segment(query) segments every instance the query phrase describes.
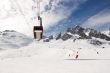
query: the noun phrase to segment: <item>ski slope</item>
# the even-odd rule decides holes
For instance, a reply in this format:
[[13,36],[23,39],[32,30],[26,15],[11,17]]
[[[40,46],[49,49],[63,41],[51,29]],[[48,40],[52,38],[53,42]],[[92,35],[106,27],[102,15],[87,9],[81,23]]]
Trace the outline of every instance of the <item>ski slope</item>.
[[[110,45],[108,43],[101,46],[95,46],[88,44],[89,43],[85,40],[77,40],[77,41],[73,43],[72,40],[65,41],[65,42],[61,40],[55,41],[57,40],[53,40],[49,42],[35,41],[31,44],[29,46],[23,47],[19,49],[13,49],[2,51],[0,53],[0,73],[106,73],[110,73],[110,69],[109,71],[110,65],[110,54],[109,56],[110,49]],[[76,51],[79,51],[79,58],[77,60],[75,59]],[[96,52],[97,50],[99,53],[98,55]],[[102,50],[102,46],[106,48],[104,48]],[[78,48],[82,48],[83,49],[78,49]],[[70,53],[70,57],[69,55]]]

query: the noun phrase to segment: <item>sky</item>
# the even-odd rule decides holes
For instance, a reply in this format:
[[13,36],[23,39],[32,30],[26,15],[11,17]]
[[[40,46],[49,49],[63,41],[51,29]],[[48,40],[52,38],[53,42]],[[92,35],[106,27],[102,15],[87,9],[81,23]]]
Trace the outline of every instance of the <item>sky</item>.
[[[108,30],[109,27],[110,29],[110,1],[108,0],[83,0],[85,1],[81,0],[69,0],[67,4],[65,2],[65,8],[67,5],[68,9],[66,10],[70,10],[70,14],[63,19],[57,23],[56,23],[52,26],[49,27],[46,31],[47,35],[49,31],[50,32],[52,32],[49,34],[53,34],[60,31],[65,31],[67,28],[77,26],[75,25],[79,25],[85,28],[93,28],[99,31],[103,31]],[[72,5],[74,4],[70,1],[76,1],[76,3],[74,2],[75,3],[73,7]],[[76,9],[71,10],[75,5],[76,7]],[[77,3],[80,5],[75,4]],[[65,0],[61,0],[63,1]]]
[[33,26],[37,25],[38,27],[37,14],[38,10],[37,5],[37,1],[39,1],[40,5],[40,12],[43,22],[44,31],[44,35],[49,35],[54,34],[68,30],[66,29],[72,27],[79,25],[85,28],[93,28],[100,31],[104,31],[108,30],[109,27],[110,29],[110,0],[0,0],[0,31],[5,30],[15,30],[19,32],[23,33],[27,35],[33,35]]

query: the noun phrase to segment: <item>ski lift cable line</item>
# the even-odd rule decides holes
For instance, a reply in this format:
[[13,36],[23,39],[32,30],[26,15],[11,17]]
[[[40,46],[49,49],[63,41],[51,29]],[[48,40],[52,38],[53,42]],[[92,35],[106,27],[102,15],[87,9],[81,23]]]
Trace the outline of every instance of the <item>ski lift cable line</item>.
[[37,16],[40,16],[40,0],[36,0],[37,2]]
[[31,27],[29,23],[26,18],[26,17],[21,8],[17,1],[18,0],[14,0],[14,1],[16,4],[19,10],[19,11],[23,17],[28,27],[28,31],[30,32],[33,33],[30,31]]

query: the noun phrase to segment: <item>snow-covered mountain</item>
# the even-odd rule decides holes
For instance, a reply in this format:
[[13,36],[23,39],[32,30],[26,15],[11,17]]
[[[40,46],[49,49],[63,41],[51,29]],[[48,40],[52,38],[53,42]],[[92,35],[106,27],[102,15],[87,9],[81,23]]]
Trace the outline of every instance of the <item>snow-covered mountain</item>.
[[76,26],[72,28],[68,28],[66,32],[60,33],[56,36],[56,39],[61,39],[65,41],[66,40],[71,39],[69,38],[78,39],[87,39],[98,38],[103,39],[109,41],[110,41],[110,37],[107,35],[103,33],[93,29],[89,28],[83,28],[79,26]]
[[[72,28],[68,28],[66,32],[60,33],[54,37],[52,36],[54,35],[52,35],[48,37],[44,37],[43,42],[50,42],[54,40],[56,41],[59,40],[65,41],[69,40],[73,41],[73,43],[77,40],[81,41],[86,40],[86,43],[91,44],[95,46],[95,45],[99,45],[99,46],[104,44],[110,41],[110,37],[107,35],[103,33],[97,31],[93,29],[87,28],[83,28],[79,26],[76,26]],[[27,36],[17,32],[13,30],[6,30],[1,32],[0,33],[0,39],[1,37],[0,42],[0,49],[13,48],[20,48],[24,46],[26,46],[33,42],[33,39]]]
[[[87,33],[83,32],[85,29],[78,26],[74,28],[74,32],[73,29],[68,29],[67,32],[58,34],[55,39],[53,36],[45,37],[44,38],[44,39],[39,41],[33,40],[33,39],[22,34],[12,30],[8,30],[0,32],[0,48],[3,49],[12,48],[8,50],[6,50],[0,51],[0,73],[46,73],[88,73],[103,73],[106,71],[109,73],[110,71],[109,69],[110,65],[110,54],[109,56],[110,48],[110,41],[105,40],[105,38],[103,39],[89,36],[88,32]],[[76,60],[76,55],[78,55],[78,57]],[[20,48],[18,49],[12,49],[13,48]],[[90,67],[93,65],[93,68]],[[86,69],[83,68],[85,67]],[[93,34],[95,34],[94,32]],[[106,36],[105,34],[104,36]],[[88,39],[88,35],[89,37]]]
[[26,46],[32,42],[33,40],[33,39],[25,35],[20,33],[13,30],[6,30],[1,32],[0,33],[0,49],[13,48],[19,48],[25,46]]
[[[42,40],[40,41],[35,41],[28,46],[23,47],[19,49],[14,49],[3,51],[0,52],[0,72],[3,73],[46,73],[44,72],[49,73],[105,73],[103,72],[109,73],[110,71],[110,51],[110,46],[109,44],[105,44],[98,46],[87,43],[89,42],[85,39],[80,40],[76,40],[74,43],[73,40],[69,39],[66,41],[60,40],[62,39],[56,40],[54,39],[49,42],[42,42]],[[75,58],[77,54],[77,51],[79,56],[78,59]],[[87,69],[84,69],[85,68]]]

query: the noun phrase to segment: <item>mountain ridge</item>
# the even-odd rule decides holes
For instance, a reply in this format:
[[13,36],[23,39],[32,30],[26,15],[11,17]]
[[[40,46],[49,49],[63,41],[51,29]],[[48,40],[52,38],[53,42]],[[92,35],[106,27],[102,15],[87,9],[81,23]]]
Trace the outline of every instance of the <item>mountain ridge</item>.
[[[110,37],[105,34],[93,29],[89,28],[84,28],[80,26],[76,26],[72,28],[68,28],[67,30],[61,37],[62,40],[67,40],[67,39],[73,37],[71,36],[76,34],[80,36],[79,37],[78,39],[92,39],[92,37],[103,39],[109,41],[110,41]],[[61,33],[60,32],[60,34],[61,34]],[[70,33],[70,34],[69,35],[69,33]],[[67,37],[68,38],[66,38],[66,37]],[[65,38],[66,39],[64,39],[64,38]]]
[[33,40],[33,39],[21,33],[17,32],[13,30],[4,30],[6,31],[1,31],[0,34],[0,48],[2,49],[11,48],[15,48],[15,49],[25,46],[29,45]]
[[[100,32],[96,30],[89,28],[84,28],[80,26],[76,25],[75,27],[69,28],[64,32],[60,32],[56,35],[55,36],[51,35],[48,37],[46,37],[46,40],[44,36],[44,42],[48,42],[53,39],[59,40],[60,39],[64,41],[71,39],[74,41],[74,40],[79,39],[91,39],[92,41],[93,38],[100,39],[107,41],[110,41],[110,37],[109,34],[105,34],[102,32]],[[51,40],[50,38],[51,36]]]

